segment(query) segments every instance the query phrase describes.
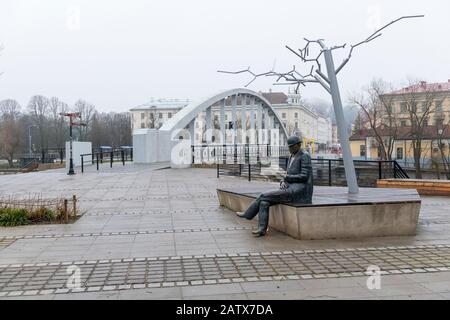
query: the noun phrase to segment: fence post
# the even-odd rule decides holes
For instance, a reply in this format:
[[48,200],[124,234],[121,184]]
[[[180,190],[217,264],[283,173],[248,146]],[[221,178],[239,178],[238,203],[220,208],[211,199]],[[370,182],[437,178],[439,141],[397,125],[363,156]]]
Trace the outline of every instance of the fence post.
[[217,178],[219,178],[219,162],[217,162]]
[[99,169],[99,155],[97,152],[96,156],[96,160],[97,172]]
[[76,195],[73,195],[72,199],[73,205],[73,215],[76,220],[77,214],[77,204],[76,206],[77,200]]
[[124,150],[121,150],[121,156],[123,165],[124,167],[125,163]]
[[85,156],[81,155],[81,172],[84,173],[84,158],[83,157]]
[[331,160],[328,160],[328,170],[329,186],[332,186],[332,180],[331,165]]
[[101,151],[100,154],[100,161],[103,165],[103,151]]
[[63,161],[63,150],[61,147],[60,152],[60,162],[62,165]]
[[378,163],[379,167],[378,165],[379,169],[378,167],[379,175],[379,179],[382,179],[382,164],[380,160]]
[[133,161],[133,149],[130,149],[130,157],[131,157],[130,161]]
[[248,181],[251,181],[251,166],[249,161],[248,166]]
[[64,215],[65,223],[68,223],[68,200],[66,199],[64,199]]
[[110,166],[112,169],[113,161],[113,151],[111,151],[110,154]]

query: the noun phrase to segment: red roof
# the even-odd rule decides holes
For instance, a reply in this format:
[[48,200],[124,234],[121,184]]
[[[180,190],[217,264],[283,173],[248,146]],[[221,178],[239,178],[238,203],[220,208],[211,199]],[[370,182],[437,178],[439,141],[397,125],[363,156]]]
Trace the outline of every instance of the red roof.
[[421,83],[415,84],[392,92],[389,94],[404,94],[411,93],[432,92],[441,92],[450,91],[450,80],[449,78],[448,82],[438,83],[428,83],[424,81],[419,82]]

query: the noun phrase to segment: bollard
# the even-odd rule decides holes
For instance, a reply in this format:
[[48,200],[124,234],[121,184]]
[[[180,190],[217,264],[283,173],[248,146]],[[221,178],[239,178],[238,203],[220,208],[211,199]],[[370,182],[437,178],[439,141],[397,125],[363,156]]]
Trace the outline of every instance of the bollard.
[[68,223],[68,200],[66,199],[64,199],[64,215],[65,223]]
[[97,171],[99,170],[99,154],[97,153],[96,161]]
[[83,155],[81,155],[81,172],[84,173],[84,162]]
[[121,157],[123,165],[124,167],[125,163],[124,150],[121,150]]
[[113,161],[113,152],[111,152],[110,155],[110,166],[112,169]]
[[72,199],[73,205],[73,216],[76,220],[77,214],[77,209],[76,205],[77,201],[76,195],[73,195]]

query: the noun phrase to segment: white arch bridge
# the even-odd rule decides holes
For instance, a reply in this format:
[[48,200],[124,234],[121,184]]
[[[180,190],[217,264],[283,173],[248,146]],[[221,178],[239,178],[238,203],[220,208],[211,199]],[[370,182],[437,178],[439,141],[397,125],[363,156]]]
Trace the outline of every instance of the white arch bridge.
[[221,92],[198,102],[194,102],[184,107],[158,129],[135,129],[133,133],[134,159],[135,163],[170,162],[172,167],[188,167],[192,162],[192,146],[205,144],[211,146],[233,146],[237,144],[277,145],[285,145],[287,138],[287,132],[280,119],[267,99],[257,92],[244,88],[238,88]]

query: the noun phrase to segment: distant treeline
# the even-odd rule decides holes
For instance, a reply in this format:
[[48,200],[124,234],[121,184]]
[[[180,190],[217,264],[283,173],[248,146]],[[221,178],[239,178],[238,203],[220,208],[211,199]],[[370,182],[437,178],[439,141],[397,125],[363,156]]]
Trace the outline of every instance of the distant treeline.
[[72,107],[55,97],[50,98],[40,95],[36,95],[31,97],[27,106],[21,106],[16,100],[8,99],[0,101],[0,159],[8,160],[9,164],[13,166],[13,160],[24,154],[28,154],[30,149],[29,137],[31,136],[31,153],[39,154],[44,150],[55,148],[64,148],[69,136],[68,118],[60,115],[60,113],[77,112],[81,114],[81,121],[86,122],[86,127],[73,127],[74,140],[85,141],[91,141],[94,148],[104,145],[115,147],[132,144],[130,116],[128,112],[116,113],[112,112],[106,113],[97,111],[94,105],[80,98]]

